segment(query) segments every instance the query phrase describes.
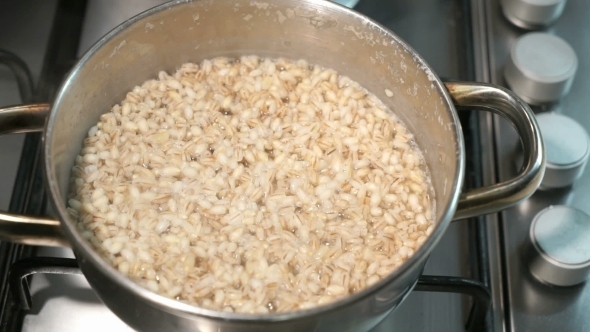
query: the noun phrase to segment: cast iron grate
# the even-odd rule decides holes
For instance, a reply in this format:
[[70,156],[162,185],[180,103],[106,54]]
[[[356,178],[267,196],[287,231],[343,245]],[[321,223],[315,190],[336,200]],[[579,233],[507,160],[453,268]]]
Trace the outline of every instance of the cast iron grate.
[[[52,100],[61,82],[76,60],[79,39],[86,6],[86,0],[60,0],[58,1],[39,79],[36,86],[30,71],[25,62],[16,55],[6,50],[0,50],[0,65],[5,66],[13,72],[23,104],[24,103],[53,101]],[[46,201],[42,169],[41,133],[28,133],[25,138],[18,170],[15,180],[8,212],[29,215],[40,215],[45,211]],[[8,285],[8,272],[13,262],[34,255],[35,247],[23,245],[2,241],[0,245],[0,331],[20,331],[23,319],[23,310],[14,310],[13,300]]]

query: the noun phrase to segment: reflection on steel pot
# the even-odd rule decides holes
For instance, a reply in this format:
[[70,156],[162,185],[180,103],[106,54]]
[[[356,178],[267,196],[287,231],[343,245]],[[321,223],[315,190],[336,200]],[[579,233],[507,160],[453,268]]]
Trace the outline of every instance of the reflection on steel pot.
[[347,7],[352,8],[357,4],[359,0],[330,0],[333,1]]
[[[452,220],[495,212],[517,203],[531,195],[538,186],[543,174],[545,159],[541,138],[533,114],[527,106],[509,91],[490,85],[470,83],[442,83],[423,60],[406,44],[391,32],[365,17],[346,8],[325,0],[278,0],[255,2],[248,0],[218,0],[214,1],[180,1],[164,4],[134,17],[112,31],[89,50],[74,68],[61,88],[53,106],[45,105],[22,106],[0,110],[0,134],[44,130],[44,149],[46,178],[51,200],[60,219],[56,221],[0,214],[0,236],[4,239],[31,244],[71,245],[84,275],[105,304],[126,323],[138,330],[163,331],[363,331],[374,326],[401,302],[414,286],[429,255]],[[195,307],[152,293],[124,277],[101,258],[81,236],[66,210],[70,171],[89,128],[133,87],[155,76],[159,70],[172,71],[183,63],[221,56],[235,57],[249,54],[307,60],[312,63],[331,68],[352,78],[371,91],[396,113],[414,134],[431,171],[437,209],[435,230],[420,249],[397,270],[369,288],[339,301],[320,307],[296,312],[255,315],[218,312]],[[502,115],[512,123],[519,133],[524,147],[524,166],[518,176],[506,182],[461,193],[464,170],[464,144],[456,109],[488,110]]]

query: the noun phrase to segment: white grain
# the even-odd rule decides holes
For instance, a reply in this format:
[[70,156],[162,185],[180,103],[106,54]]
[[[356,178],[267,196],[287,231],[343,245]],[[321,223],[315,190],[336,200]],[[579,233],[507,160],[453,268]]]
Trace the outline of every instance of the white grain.
[[[132,89],[126,97],[89,130],[72,173],[72,193],[68,200],[70,216],[77,219],[83,235],[120,272],[152,291],[198,306],[221,311],[249,313],[283,312],[310,308],[331,302],[372,285],[404,263],[427,239],[434,230],[432,192],[428,185],[428,174],[421,169],[423,163],[410,134],[393,113],[357,83],[329,69],[309,65],[306,61],[270,60],[247,55],[234,62],[224,58],[205,60],[199,65],[186,63],[173,75],[161,71],[158,77]],[[385,95],[391,98],[394,92],[386,88]]]

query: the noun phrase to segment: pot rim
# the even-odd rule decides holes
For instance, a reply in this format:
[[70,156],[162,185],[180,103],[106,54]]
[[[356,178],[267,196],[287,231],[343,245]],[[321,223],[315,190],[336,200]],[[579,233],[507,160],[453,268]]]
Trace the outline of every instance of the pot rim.
[[[417,52],[392,31],[362,14],[333,2],[324,0],[305,0],[306,2],[351,16],[369,26],[388,38],[392,43],[400,46],[410,55],[417,66],[431,77],[431,82],[442,99],[454,125],[452,131],[455,138],[457,167],[455,172],[448,204],[442,208],[441,218],[437,222],[434,231],[414,254],[391,274],[361,291],[331,303],[308,309],[281,313],[255,314],[231,313],[202,308],[160,295],[143,287],[118,271],[104,260],[82,236],[70,218],[65,206],[59,198],[62,194],[58,185],[52,152],[51,143],[57,111],[64,96],[68,94],[69,87],[75,83],[77,74],[93,56],[97,51],[120,33],[143,19],[176,6],[203,0],[175,0],[157,6],[143,12],[125,21],[109,32],[98,41],[83,55],[70,72],[61,86],[51,109],[43,136],[46,183],[51,195],[51,202],[58,214],[60,221],[68,239],[72,245],[78,261],[83,261],[81,268],[88,263],[92,264],[113,282],[153,305],[169,312],[174,310],[175,314],[201,316],[216,320],[229,320],[241,322],[279,322],[324,314],[350,305],[364,298],[372,296],[402,276],[410,273],[421,261],[425,260],[444,234],[456,210],[463,181],[465,164],[464,157],[464,140],[458,115],[449,94],[438,76]],[[413,288],[414,283],[407,288]]]

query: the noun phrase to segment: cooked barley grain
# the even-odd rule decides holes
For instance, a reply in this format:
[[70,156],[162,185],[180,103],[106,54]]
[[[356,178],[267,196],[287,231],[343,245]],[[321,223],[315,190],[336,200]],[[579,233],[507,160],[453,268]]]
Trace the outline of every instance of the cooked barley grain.
[[103,257],[122,273],[154,292],[198,306],[231,312],[261,313],[300,310],[331,302],[372,285],[404,263],[424,242],[433,230],[434,208],[426,168],[409,132],[381,102],[357,83],[330,69],[310,65],[305,61],[274,60],[248,55],[236,61],[220,58],[185,64],[173,76],[161,71],[157,78],[136,87],[89,131],[72,172],[69,212],[85,236]]

